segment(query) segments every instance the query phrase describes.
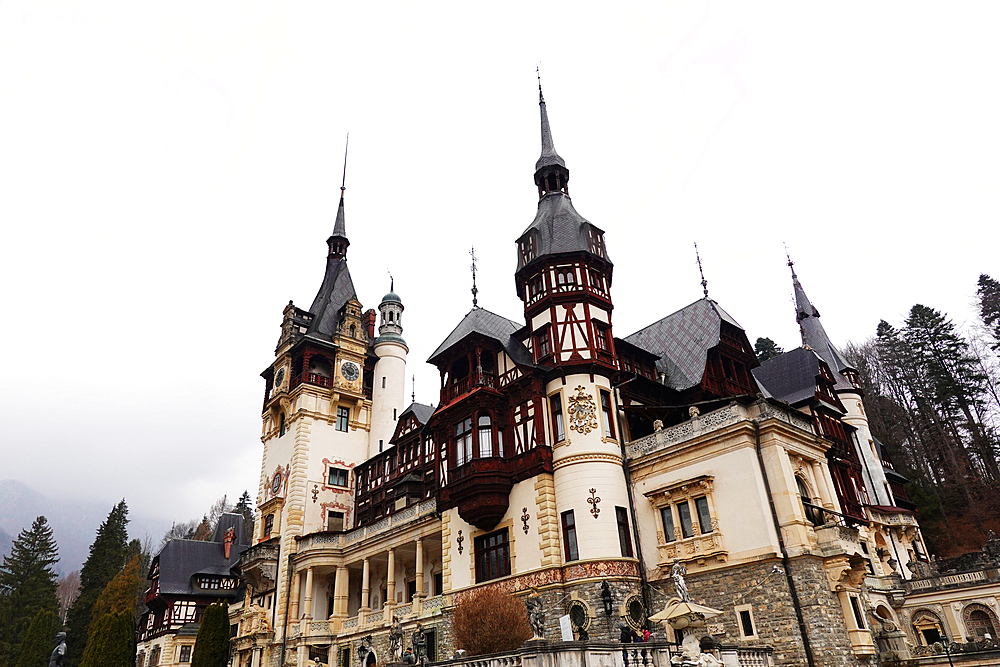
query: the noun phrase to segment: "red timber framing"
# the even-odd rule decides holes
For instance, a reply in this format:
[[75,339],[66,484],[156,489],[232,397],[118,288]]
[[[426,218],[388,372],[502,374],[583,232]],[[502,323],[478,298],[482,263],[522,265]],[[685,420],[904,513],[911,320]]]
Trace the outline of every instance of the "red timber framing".
[[456,347],[449,360],[438,365],[442,378],[442,403],[423,430],[424,434],[431,434],[436,445],[436,469],[438,509],[442,511],[456,506],[462,518],[484,530],[490,530],[507,512],[510,492],[516,482],[544,472],[551,472],[551,449],[545,445],[542,418],[544,392],[540,373],[513,366],[498,342],[479,337],[472,337]]

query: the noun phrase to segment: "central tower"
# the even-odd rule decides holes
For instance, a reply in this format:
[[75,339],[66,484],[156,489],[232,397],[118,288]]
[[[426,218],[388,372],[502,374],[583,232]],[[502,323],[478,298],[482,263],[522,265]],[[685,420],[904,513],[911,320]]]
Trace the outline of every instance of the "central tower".
[[535,165],[534,181],[540,198],[535,218],[517,240],[518,263],[515,278],[517,292],[523,303],[528,345],[536,364],[543,369],[549,436],[553,452],[553,483],[562,525],[566,560],[633,556],[628,527],[628,495],[623,471],[613,381],[618,368],[612,331],[610,288],[613,266],[605,247],[603,231],[576,212],[568,192],[569,171],[554,145],[545,102],[540,85],[541,154]]

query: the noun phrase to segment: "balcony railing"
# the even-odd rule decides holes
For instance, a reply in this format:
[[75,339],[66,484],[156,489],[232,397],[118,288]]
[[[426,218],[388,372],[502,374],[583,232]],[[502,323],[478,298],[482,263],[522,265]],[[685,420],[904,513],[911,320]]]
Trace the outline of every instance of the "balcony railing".
[[480,387],[497,388],[497,377],[495,373],[484,371],[474,371],[466,377],[459,379],[447,386],[442,388],[441,393],[441,403],[447,403]]
[[290,388],[294,388],[304,383],[318,386],[328,388],[332,386],[332,379],[329,377],[314,373],[304,372],[299,375],[292,378],[290,382]]

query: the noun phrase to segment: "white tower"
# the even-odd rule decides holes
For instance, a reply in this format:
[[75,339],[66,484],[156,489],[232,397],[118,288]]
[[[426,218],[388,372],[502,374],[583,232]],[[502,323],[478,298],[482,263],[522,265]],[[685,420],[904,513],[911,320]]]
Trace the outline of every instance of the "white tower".
[[374,372],[372,402],[372,425],[369,443],[369,457],[374,455],[388,446],[395,429],[397,418],[404,408],[407,345],[402,337],[401,315],[404,308],[401,300],[391,286],[389,293],[384,296],[379,306],[380,316],[379,335],[374,345],[374,350],[378,358]]

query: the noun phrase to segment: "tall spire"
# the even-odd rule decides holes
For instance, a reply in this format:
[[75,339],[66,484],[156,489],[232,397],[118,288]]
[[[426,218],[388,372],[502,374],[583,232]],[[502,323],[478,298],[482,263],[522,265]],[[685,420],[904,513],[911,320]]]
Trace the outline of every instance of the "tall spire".
[[819,319],[820,313],[809,300],[795,272],[794,263],[791,259],[786,247],[787,264],[791,270],[796,310],[796,320],[799,325],[802,345],[813,350],[823,358],[835,373],[840,373],[846,370],[854,370],[852,366],[833,345]]
[[474,247],[473,245],[469,253],[472,259],[471,269],[472,275],[472,287],[471,291],[473,298],[473,307],[478,308],[477,298],[478,290],[476,283],[477,259]]
[[538,77],[540,115],[541,127],[541,154],[535,165],[534,181],[539,191],[539,198],[554,192],[568,193],[569,172],[563,159],[556,152],[548,119],[547,110],[540,81],[540,72],[536,66],[536,73]]
[[705,278],[699,252],[696,241],[694,245],[699,272],[701,279],[701,283],[703,290],[704,298],[708,299],[707,280]]
[[346,174],[347,152],[349,140],[349,132],[345,144],[345,152],[340,199],[336,216],[333,232],[327,241],[329,249],[329,256],[332,257],[342,258],[346,257],[347,248],[350,244],[346,234],[346,229],[344,207],[344,199],[346,187]]

